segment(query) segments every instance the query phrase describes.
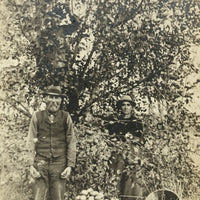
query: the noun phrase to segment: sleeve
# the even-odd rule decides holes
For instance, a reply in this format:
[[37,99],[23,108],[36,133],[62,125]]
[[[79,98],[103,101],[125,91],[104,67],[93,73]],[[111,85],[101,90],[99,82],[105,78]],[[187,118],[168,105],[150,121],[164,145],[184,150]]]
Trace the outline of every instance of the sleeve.
[[111,135],[115,134],[120,131],[118,129],[118,124],[117,120],[118,121],[117,117],[113,116],[115,115],[111,115],[106,118],[106,123],[104,123],[104,127],[108,130],[110,136]]
[[143,124],[142,120],[138,120],[136,124],[137,129],[136,127],[136,133],[138,137],[142,137],[143,133]]
[[140,138],[140,143],[143,144],[145,143],[143,132],[144,130],[144,125],[142,120],[138,120],[137,125],[136,136]]
[[76,157],[76,137],[74,127],[70,114],[68,113],[66,122],[67,126],[66,134],[67,148],[67,166],[71,167],[75,167]]
[[29,159],[30,165],[33,165],[34,161],[35,153],[36,155],[35,149],[35,145],[37,141],[37,132],[38,134],[37,125],[37,119],[36,114],[35,112],[32,116],[29,127],[29,131],[28,133],[26,145],[28,150],[30,161]]

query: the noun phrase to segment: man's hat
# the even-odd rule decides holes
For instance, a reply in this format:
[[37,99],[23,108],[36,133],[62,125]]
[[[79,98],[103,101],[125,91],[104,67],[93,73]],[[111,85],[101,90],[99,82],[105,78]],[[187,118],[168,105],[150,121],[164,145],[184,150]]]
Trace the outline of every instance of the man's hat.
[[118,99],[117,106],[118,110],[121,106],[123,102],[130,102],[132,106],[136,106],[136,104],[132,99],[131,97],[127,95],[123,95],[119,101]]
[[59,86],[49,86],[46,91],[45,91],[41,94],[47,95],[51,95],[55,96],[66,97],[66,96],[62,94],[61,89],[61,87]]

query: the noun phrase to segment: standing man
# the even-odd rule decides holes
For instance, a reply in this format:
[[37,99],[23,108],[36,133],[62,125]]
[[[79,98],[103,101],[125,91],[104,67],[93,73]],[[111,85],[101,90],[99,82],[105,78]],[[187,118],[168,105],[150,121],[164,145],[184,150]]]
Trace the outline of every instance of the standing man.
[[61,92],[61,88],[58,86],[50,86],[47,91],[43,93],[45,95],[46,109],[42,111],[39,111],[33,114],[29,127],[28,142],[31,152],[33,156],[33,160],[30,171],[33,178],[35,178],[33,189],[34,200],[46,200],[48,196],[53,200],[64,200],[65,186],[66,180],[70,175],[72,169],[75,165],[76,155],[76,138],[73,127],[73,123],[69,113],[64,111],[60,110],[61,101],[64,96]]
[[[127,95],[123,95],[117,103],[117,107],[120,114],[110,123],[106,125],[109,131],[109,134],[113,136],[118,140],[122,142],[127,142],[127,135],[131,136],[131,146],[130,144],[131,155],[135,156],[140,154],[138,146],[142,141],[142,137],[143,125],[141,120],[137,119],[134,115],[134,110],[135,102]],[[110,167],[116,176],[119,177],[119,181],[117,185],[120,195],[121,199],[125,200],[128,199],[132,200],[136,200],[142,199],[142,193],[143,193],[141,185],[141,181],[137,177],[137,169],[139,163],[135,163],[135,168],[129,176],[126,172],[123,172],[127,164],[127,160],[125,160],[122,154],[114,152],[111,157],[111,161],[112,163]]]

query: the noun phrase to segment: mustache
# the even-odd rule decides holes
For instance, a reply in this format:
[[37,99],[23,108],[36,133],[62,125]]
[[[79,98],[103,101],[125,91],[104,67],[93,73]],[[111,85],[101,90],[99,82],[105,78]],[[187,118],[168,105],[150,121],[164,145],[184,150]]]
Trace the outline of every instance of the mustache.
[[59,106],[61,104],[57,102],[48,102],[47,105],[50,106]]

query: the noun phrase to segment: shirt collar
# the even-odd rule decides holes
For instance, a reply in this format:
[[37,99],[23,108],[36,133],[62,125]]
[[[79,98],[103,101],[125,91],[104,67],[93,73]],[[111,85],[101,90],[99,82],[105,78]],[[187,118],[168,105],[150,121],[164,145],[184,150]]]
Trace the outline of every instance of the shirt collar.
[[[51,123],[55,123],[57,121],[57,115],[59,111],[55,113],[51,113],[48,110],[46,110],[46,115],[47,117],[46,120]],[[54,120],[52,121],[52,120]],[[52,119],[53,118],[53,119]]]
[[58,111],[56,112],[49,112],[47,109],[46,111],[47,115],[49,116],[53,115],[55,118],[57,115]]

